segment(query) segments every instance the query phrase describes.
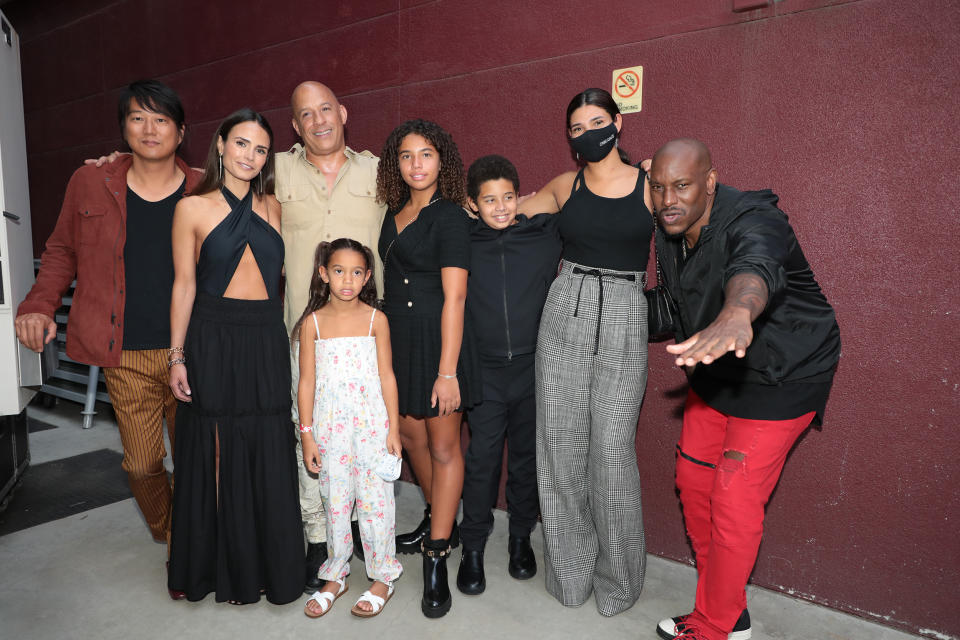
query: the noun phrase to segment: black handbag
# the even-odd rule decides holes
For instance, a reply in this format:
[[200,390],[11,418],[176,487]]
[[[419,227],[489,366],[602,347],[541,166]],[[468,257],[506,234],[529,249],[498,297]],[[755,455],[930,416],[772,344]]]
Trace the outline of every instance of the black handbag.
[[[659,257],[656,252],[656,245],[654,241],[654,248],[656,267],[656,286],[644,291],[647,300],[649,325],[648,332],[648,341],[653,342],[658,342],[676,338],[675,334],[679,327],[679,317],[676,304],[666,286],[662,283],[661,268]],[[654,236],[656,232],[656,220],[654,216]]]

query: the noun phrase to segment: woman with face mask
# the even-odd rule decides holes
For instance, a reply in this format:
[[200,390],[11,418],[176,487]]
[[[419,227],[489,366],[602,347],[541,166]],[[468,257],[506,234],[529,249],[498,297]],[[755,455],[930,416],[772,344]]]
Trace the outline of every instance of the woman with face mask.
[[576,95],[567,107],[567,131],[570,144],[583,168],[560,175],[520,205],[521,212],[530,215],[544,212],[558,213],[563,247],[561,271],[552,285],[542,314],[536,357],[537,405],[537,475],[545,543],[546,587],[565,606],[581,606],[593,591],[599,613],[610,616],[630,608],[639,596],[644,578],[645,552],[635,434],[647,377],[647,306],[643,292],[653,225],[644,172],[633,166],[618,146],[623,117],[608,91],[593,88]]

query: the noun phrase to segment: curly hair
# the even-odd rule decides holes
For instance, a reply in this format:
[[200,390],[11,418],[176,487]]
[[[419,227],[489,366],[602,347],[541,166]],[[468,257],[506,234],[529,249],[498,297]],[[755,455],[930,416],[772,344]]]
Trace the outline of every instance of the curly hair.
[[324,306],[328,302],[330,295],[330,288],[328,283],[323,281],[319,272],[321,266],[327,267],[330,260],[335,252],[346,249],[361,254],[364,258],[370,276],[358,295],[360,302],[376,308],[377,294],[374,273],[375,265],[373,253],[370,249],[358,241],[348,238],[340,238],[330,242],[322,242],[318,244],[315,253],[314,268],[310,284],[308,302],[302,314],[291,331],[291,344],[299,339],[299,332],[303,322],[310,314]]
[[462,206],[465,204],[464,174],[462,160],[452,136],[436,123],[420,119],[416,119],[405,122],[393,130],[387,139],[381,152],[377,176],[377,201],[386,204],[390,210],[398,210],[409,197],[409,187],[402,178],[399,167],[399,148],[402,141],[408,134],[416,134],[422,136],[436,148],[440,158],[440,170],[437,182],[438,191],[443,198]]

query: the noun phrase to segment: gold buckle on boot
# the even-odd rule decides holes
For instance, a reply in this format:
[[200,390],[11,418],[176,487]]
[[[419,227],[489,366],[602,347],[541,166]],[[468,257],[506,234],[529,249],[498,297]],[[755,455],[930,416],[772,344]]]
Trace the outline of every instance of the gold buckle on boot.
[[441,557],[446,557],[450,555],[452,547],[448,544],[445,550],[440,550],[426,549],[425,544],[426,540],[421,542],[421,552],[426,556],[434,558]]

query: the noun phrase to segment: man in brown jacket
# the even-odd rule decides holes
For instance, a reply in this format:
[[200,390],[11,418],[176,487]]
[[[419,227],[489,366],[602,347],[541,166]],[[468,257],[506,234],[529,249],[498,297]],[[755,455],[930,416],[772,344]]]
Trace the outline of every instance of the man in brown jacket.
[[77,280],[67,331],[66,355],[79,362],[103,367],[108,389],[116,414],[124,451],[123,468],[128,472],[131,489],[155,540],[165,543],[169,532],[171,488],[164,466],[163,419],[173,442],[176,404],[168,385],[169,310],[172,281],[171,225],[175,206],[184,193],[193,188],[201,176],[175,155],[184,135],[184,111],[176,92],[159,82],[150,80],[133,82],[122,92],[117,111],[122,137],[133,152],[104,167],[84,166],[76,171],[69,182],[56,227],[46,243],[36,283],[18,309],[15,327],[21,343],[38,352],[57,335],[54,315],[73,279]]

